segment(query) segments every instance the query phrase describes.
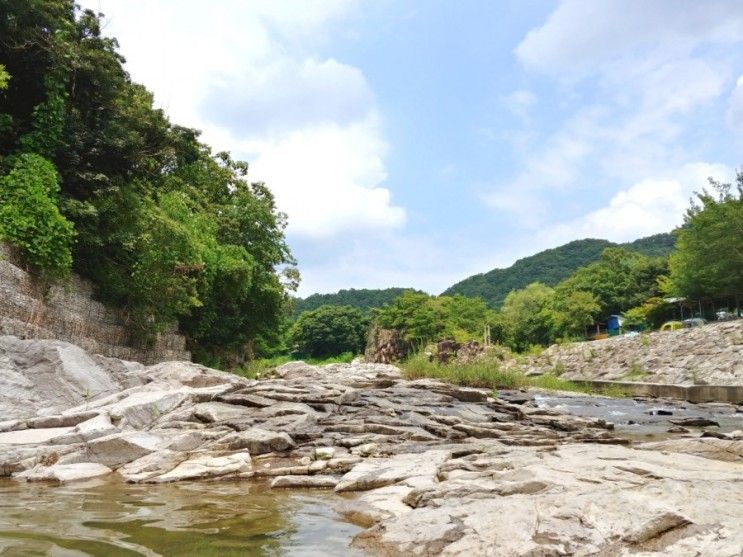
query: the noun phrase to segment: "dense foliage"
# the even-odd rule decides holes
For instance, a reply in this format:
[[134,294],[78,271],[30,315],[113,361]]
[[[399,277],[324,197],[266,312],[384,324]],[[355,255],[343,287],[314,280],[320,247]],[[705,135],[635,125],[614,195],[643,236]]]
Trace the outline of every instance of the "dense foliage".
[[737,306],[743,295],[743,171],[737,173],[737,183],[735,187],[710,180],[713,192],[705,190],[697,194],[698,203],[694,203],[687,212],[683,226],[676,233],[678,238],[677,249],[670,258],[670,277],[669,288],[673,294],[699,299],[704,298],[729,297],[734,299]]
[[452,296],[430,296],[426,294],[408,291],[404,293],[392,302],[375,311],[377,323],[384,328],[397,329],[401,331],[405,340],[415,345],[419,345],[446,337],[461,341],[482,337],[486,325],[494,324],[495,313],[489,309],[481,298],[470,298],[458,295]]
[[534,344],[543,346],[557,341],[584,338],[590,325],[605,320],[611,314],[624,312],[660,294],[662,279],[667,271],[667,261],[663,258],[650,257],[620,248],[607,248],[596,262],[580,268],[553,288],[540,282],[534,282],[521,289],[512,290],[506,297],[499,311],[489,309],[483,299],[466,297],[461,295],[436,297],[410,292],[404,294],[375,312],[378,326],[400,330],[406,340],[417,346],[447,337],[462,342],[473,339],[482,339],[485,326],[490,328],[492,340],[519,352],[528,351]]
[[558,296],[564,298],[576,291],[583,291],[592,293],[600,306],[598,313],[604,317],[613,314],[618,314],[641,303],[649,298],[660,295],[659,277],[667,274],[667,259],[649,257],[619,248],[610,248],[605,250],[598,261],[579,269],[568,278],[555,287]]
[[103,36],[99,17],[91,11],[79,11],[70,0],[4,0],[0,5],[0,85],[0,172],[3,182],[2,236],[25,251],[31,264],[60,276],[69,268],[71,247],[73,269],[96,282],[101,299],[124,309],[135,332],[144,341],[176,319],[196,354],[204,356],[258,347],[276,333],[289,292],[299,278],[284,238],[285,217],[276,210],[272,193],[262,184],[248,181],[247,166],[224,153],[214,154],[198,138],[198,131],[171,124],[163,112],[154,108],[152,94],[128,78],[115,39]]
[[343,306],[354,307],[366,312],[371,309],[380,307],[391,302],[406,291],[420,292],[412,289],[394,287],[385,289],[343,289],[331,294],[313,294],[304,299],[298,298],[294,300],[293,314],[297,316],[306,311],[312,310],[324,305]]
[[360,309],[347,306],[323,306],[303,313],[292,326],[289,332],[289,342],[292,353],[313,358],[322,358],[347,353],[357,354],[363,352],[370,321]]
[[554,286],[568,277],[578,269],[599,260],[605,249],[612,247],[620,247],[630,251],[651,256],[667,256],[673,248],[675,240],[671,234],[658,234],[626,244],[615,244],[606,240],[592,239],[577,240],[556,248],[547,250],[519,260],[510,267],[503,269],[494,269],[489,272],[472,276],[452,286],[443,295],[459,294],[472,297],[481,297],[493,308],[499,308],[510,291],[523,288],[533,282],[539,282],[548,286]]
[[63,278],[69,274],[72,262],[71,248],[74,235],[73,225],[62,216],[58,208],[59,187],[57,174],[52,164],[39,155],[33,154],[22,154],[12,161],[8,174],[0,177],[0,239],[13,245],[20,250],[25,259],[50,278]]

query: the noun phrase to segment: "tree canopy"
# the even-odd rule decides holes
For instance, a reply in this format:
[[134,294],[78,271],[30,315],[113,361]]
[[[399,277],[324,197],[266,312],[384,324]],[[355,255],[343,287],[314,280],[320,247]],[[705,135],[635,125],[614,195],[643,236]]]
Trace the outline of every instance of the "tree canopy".
[[691,298],[722,297],[734,297],[737,301],[743,294],[743,171],[737,173],[736,185],[720,183],[710,179],[711,191],[703,190],[696,194],[697,201],[690,207],[685,216],[684,224],[677,232],[677,249],[670,257],[670,285],[672,293]]
[[348,306],[322,306],[314,310],[304,312],[291,327],[289,331],[289,341],[292,352],[301,356],[306,356],[317,358],[335,356],[348,352],[355,354],[363,352],[366,341],[366,336],[370,321],[359,309]]
[[[130,319],[133,331],[143,342],[176,320],[197,356],[228,350],[244,350],[277,332],[288,297],[300,277],[284,237],[286,217],[277,211],[272,193],[264,184],[249,181],[247,164],[222,153],[215,154],[199,140],[199,131],[172,124],[162,110],[154,108],[152,93],[130,80],[115,39],[102,35],[100,16],[88,10],[80,11],[71,0],[5,0],[0,6],[0,174],[5,195],[12,203],[3,206],[2,237],[21,248],[36,267],[62,273],[72,265],[73,269],[96,283],[100,299],[121,307]],[[32,243],[28,237],[29,226],[45,231]],[[21,202],[29,194],[39,203]]]
[[297,316],[306,311],[312,310],[324,305],[346,306],[355,307],[367,313],[371,309],[381,307],[391,302],[400,295],[407,291],[421,292],[413,289],[393,287],[384,289],[341,289],[337,293],[323,294],[313,294],[305,298],[298,298],[294,300],[293,314]]
[[481,338],[485,326],[493,323],[495,314],[481,298],[470,298],[458,295],[437,297],[410,291],[402,294],[392,302],[375,311],[377,323],[382,327],[401,330],[406,341],[419,345],[446,337],[462,341],[475,337]]

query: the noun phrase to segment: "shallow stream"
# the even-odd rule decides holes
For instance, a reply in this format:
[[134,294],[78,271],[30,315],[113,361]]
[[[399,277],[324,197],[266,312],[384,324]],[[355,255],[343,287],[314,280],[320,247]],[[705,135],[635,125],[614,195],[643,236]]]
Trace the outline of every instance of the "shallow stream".
[[[56,557],[205,556],[349,556],[362,554],[349,548],[350,541],[361,529],[342,520],[334,510],[340,498],[330,491],[270,490],[264,484],[246,481],[226,482],[198,482],[156,485],[129,485],[110,479],[60,485],[18,482],[0,479],[0,557],[52,556]],[[603,418],[616,424],[616,433],[638,440],[660,439],[678,435],[666,431],[674,425],[668,420],[691,417],[703,417],[717,421],[721,427],[691,427],[689,434],[697,435],[703,430],[725,432],[743,428],[743,414],[730,405],[697,405],[675,402],[550,394],[510,393],[515,397],[533,397],[538,406],[559,408],[580,416]]]
[[61,485],[0,480],[0,555],[7,557],[35,556],[76,557],[85,555],[106,557],[161,556],[303,556],[360,555],[347,546],[360,528],[342,521],[333,509],[339,498],[330,491],[269,490],[262,484],[247,481],[227,482],[198,482],[158,485],[130,485],[110,480],[99,480]]

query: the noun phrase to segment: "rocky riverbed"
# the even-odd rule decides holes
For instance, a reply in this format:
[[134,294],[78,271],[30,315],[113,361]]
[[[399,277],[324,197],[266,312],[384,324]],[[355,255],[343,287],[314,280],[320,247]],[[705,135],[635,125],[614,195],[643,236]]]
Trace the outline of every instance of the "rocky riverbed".
[[353,539],[354,547],[379,555],[589,555],[596,554],[741,555],[743,535],[739,526],[743,510],[743,442],[737,432],[711,437],[694,436],[638,445],[614,434],[613,425],[600,418],[576,416],[524,400],[493,399],[487,393],[428,380],[406,381],[394,366],[358,363],[315,367],[299,362],[280,367],[272,379],[253,381],[186,362],[169,362],[149,367],[90,355],[68,343],[0,338],[0,474],[21,481],[69,481],[104,476],[135,484],[155,484],[191,480],[249,480],[264,482],[274,489],[314,487],[357,496],[336,498],[342,516],[367,528]]

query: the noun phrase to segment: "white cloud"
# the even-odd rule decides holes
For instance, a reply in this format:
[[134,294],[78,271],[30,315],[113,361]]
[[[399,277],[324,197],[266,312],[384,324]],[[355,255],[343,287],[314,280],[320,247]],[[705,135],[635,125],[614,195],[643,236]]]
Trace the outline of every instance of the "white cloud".
[[203,139],[217,150],[227,150],[251,163],[250,179],[262,180],[275,192],[279,208],[290,215],[289,233],[317,237],[377,229],[384,230],[397,228],[405,222],[405,210],[392,204],[390,191],[383,186],[386,174],[384,158],[388,148],[372,92],[361,70],[335,59],[318,55],[319,48],[331,38],[334,24],[355,14],[356,0],[290,0],[279,2],[268,0],[225,0],[214,6],[195,1],[87,0],[82,5],[107,14],[107,33],[118,37],[131,75],[154,92],[157,105],[164,107],[174,122],[203,130]]
[[383,160],[386,148],[375,117],[371,116],[365,120],[345,127],[331,124],[295,131],[276,140],[247,143],[245,148],[256,154],[251,165],[251,178],[267,181],[276,195],[279,206],[289,214],[289,233],[318,237],[332,236],[341,232],[397,228],[405,222],[405,210],[391,204],[389,190],[377,186],[387,178]]
[[321,61],[310,58],[302,61],[286,57],[276,57],[267,64],[253,64],[244,68],[240,74],[227,79],[212,88],[202,102],[202,113],[214,123],[229,129],[238,137],[274,136],[300,128],[324,123],[347,124],[364,120],[375,101],[362,72],[356,68],[331,59]]
[[[717,0],[701,3],[690,0],[607,0],[600,2],[563,0],[542,25],[530,30],[513,52],[525,68],[554,78],[567,108],[559,126],[545,137],[531,138],[531,144],[519,146],[520,169],[511,180],[503,181],[484,197],[493,208],[510,213],[526,228],[538,228],[560,216],[551,208],[599,202],[610,197],[613,188],[626,188],[657,176],[675,175],[686,164],[700,157],[685,135],[693,134],[695,114],[721,97],[732,77],[737,60],[724,49],[743,42],[743,4]],[[726,121],[732,127],[743,121],[743,89],[736,89],[730,100]]]
[[570,221],[549,226],[540,236],[560,243],[575,238],[594,237],[603,238],[618,242],[623,242],[662,232],[668,232],[682,223],[685,212],[694,193],[707,186],[707,179],[711,177],[724,182],[730,182],[734,176],[734,170],[723,164],[713,164],[698,162],[684,165],[679,172],[669,175],[643,179],[629,187],[616,193],[605,207],[597,209]]
[[527,66],[541,72],[562,76],[567,73],[572,77],[578,77],[621,60],[647,59],[652,58],[655,64],[680,57],[686,57],[702,42],[727,43],[740,41],[743,36],[743,4],[726,0],[657,0],[650,2],[643,0],[606,0],[599,2],[588,2],[580,0],[563,0],[542,26],[532,29],[515,49],[516,56]]

